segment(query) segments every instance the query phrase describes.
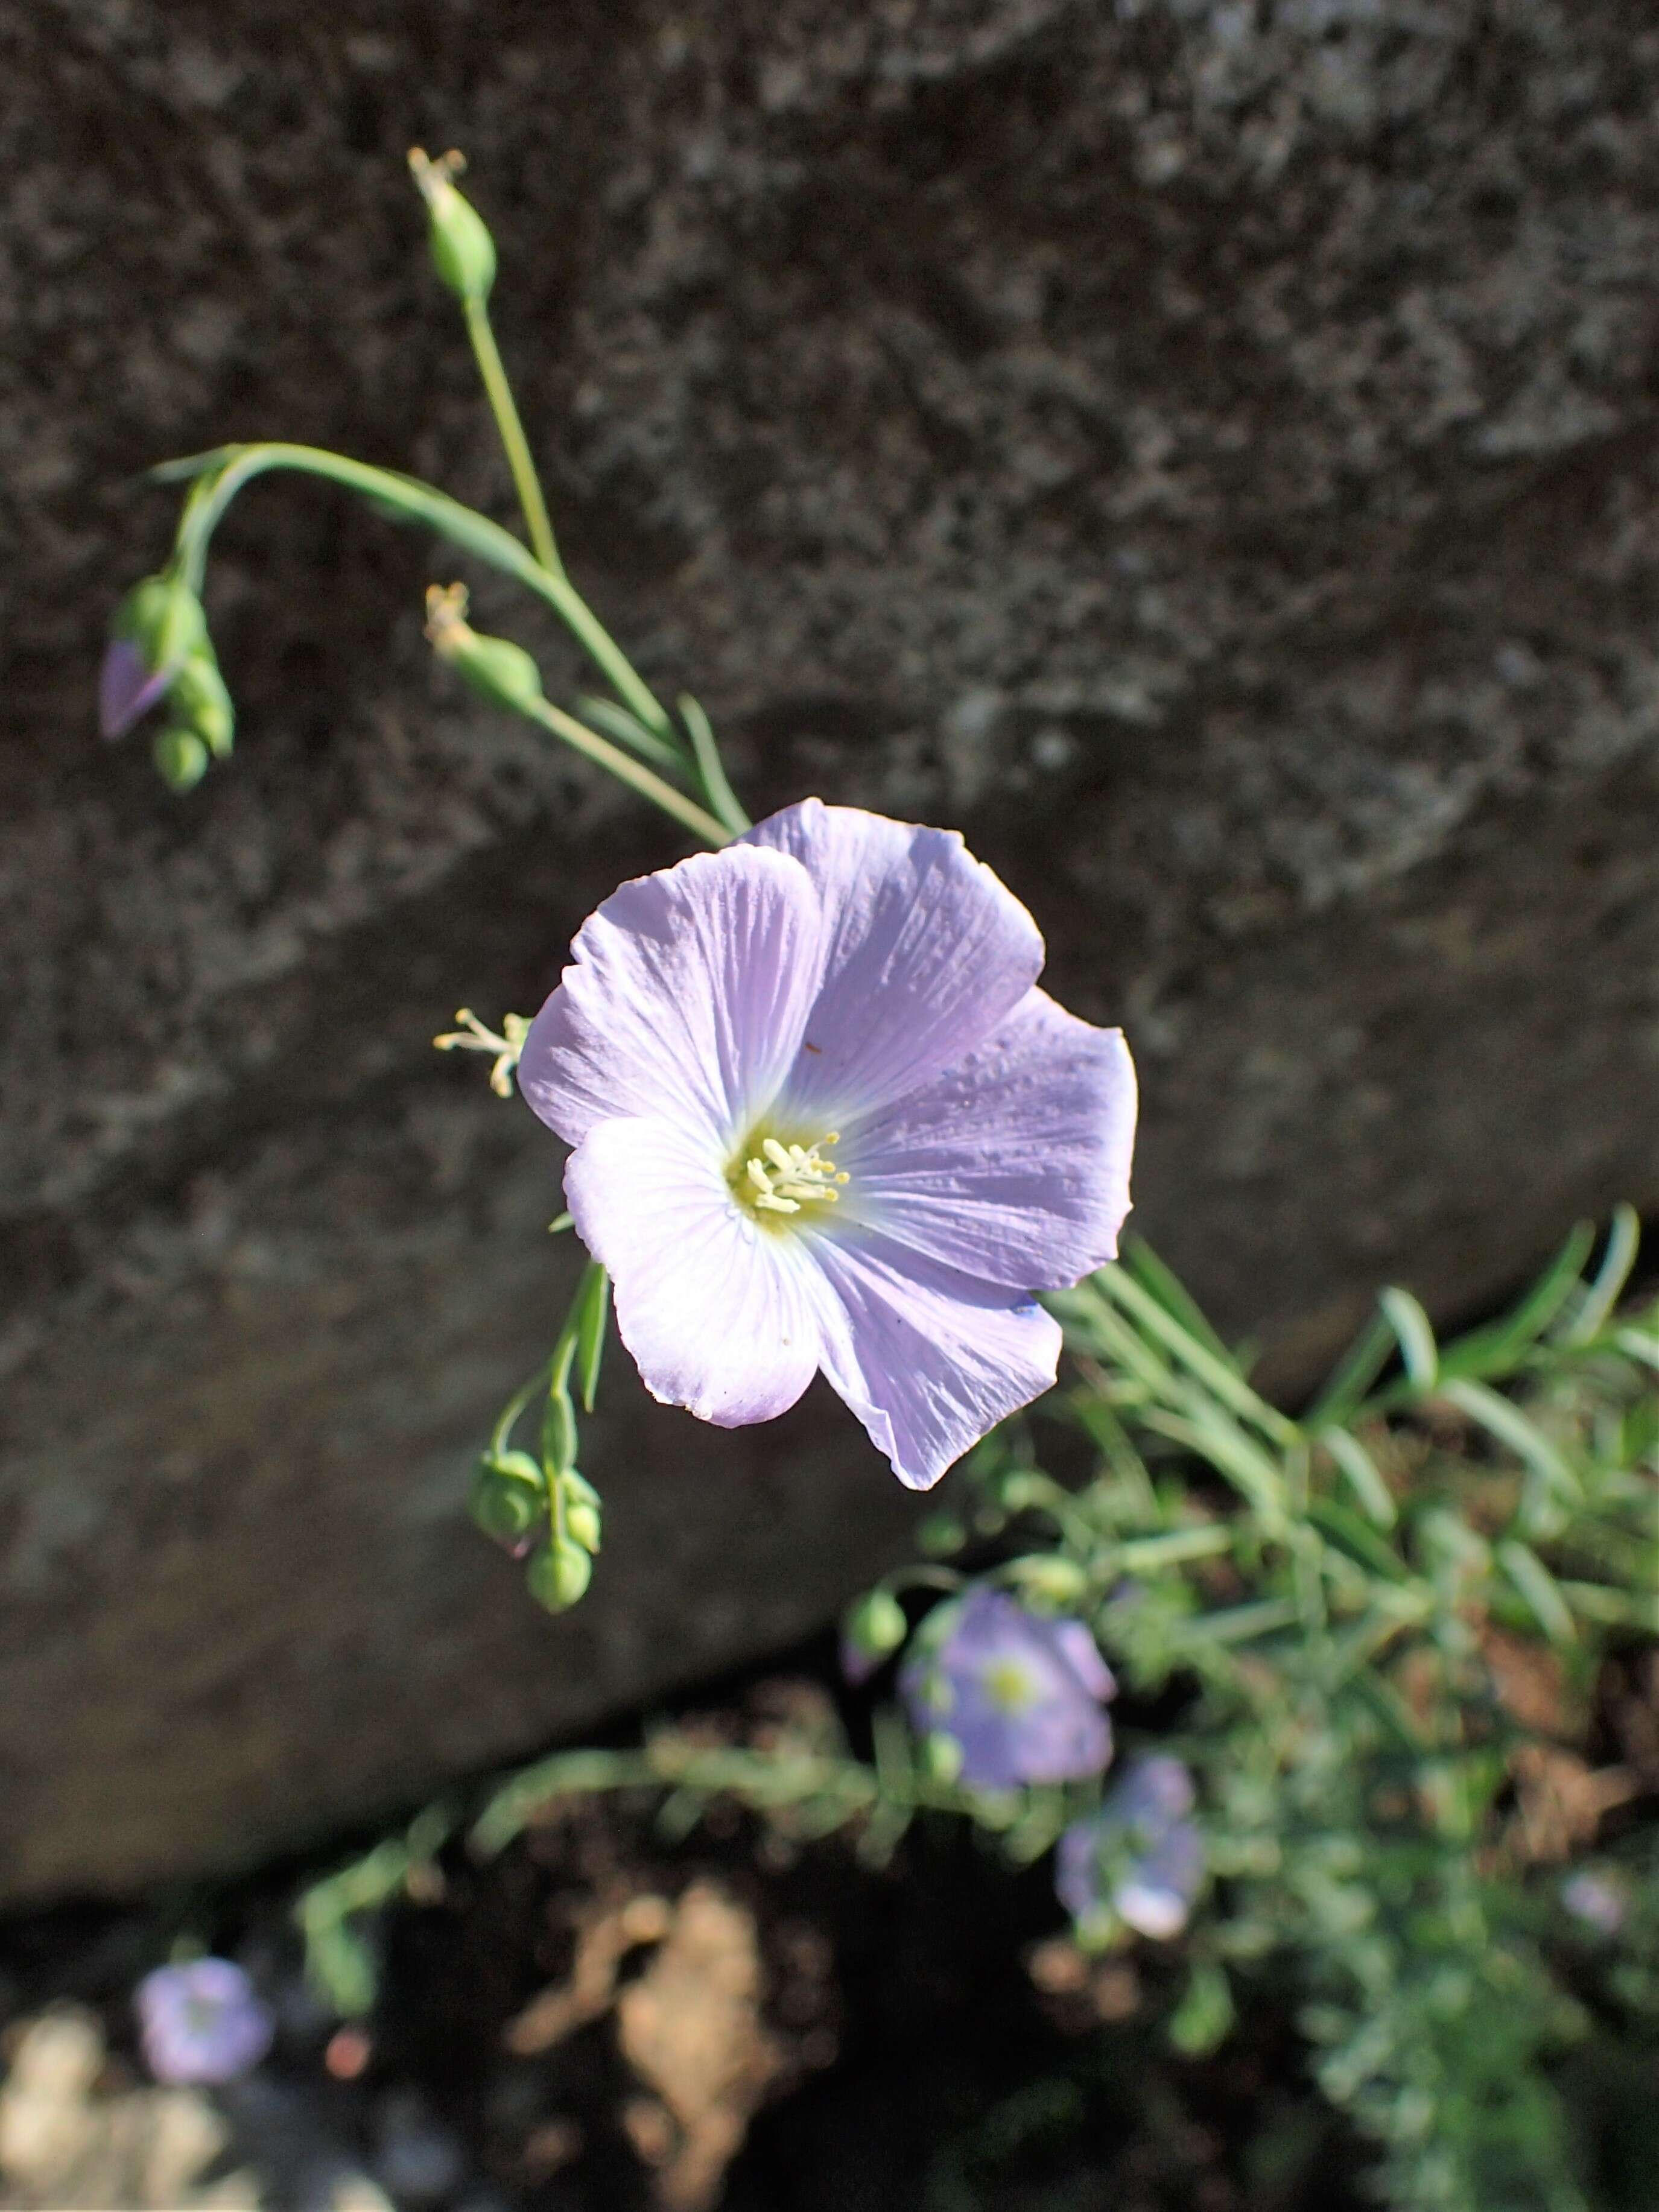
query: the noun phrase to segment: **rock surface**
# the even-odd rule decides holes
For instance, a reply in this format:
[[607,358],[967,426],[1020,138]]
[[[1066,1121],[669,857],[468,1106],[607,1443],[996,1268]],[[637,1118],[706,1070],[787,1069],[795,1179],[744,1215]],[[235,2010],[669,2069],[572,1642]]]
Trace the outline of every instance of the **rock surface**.
[[[778,1428],[720,1437],[647,1405],[616,1362],[587,1455],[615,1530],[591,1600],[553,1624],[460,1519],[468,1452],[544,1338],[571,1257],[547,1243],[558,1164],[538,1126],[425,1044],[454,1006],[533,1006],[582,915],[617,878],[677,854],[667,830],[433,673],[418,634],[420,590],[449,560],[319,489],[262,484],[222,532],[209,602],[242,722],[238,758],[183,803],[90,732],[90,678],[112,598],[163,555],[171,501],[133,481],[149,462],[234,436],[290,435],[428,474],[508,520],[507,489],[454,320],[426,267],[403,150],[462,143],[502,250],[497,317],[574,570],[659,687],[696,687],[757,812],[811,791],[959,825],[1038,914],[1062,998],[1130,1030],[1146,1085],[1139,1222],[1230,1327],[1263,1331],[1291,1384],[1392,1277],[1453,1311],[1507,1286],[1578,1212],[1659,1199],[1659,525],[1654,518],[1659,34],[1634,0],[964,0],[578,1],[344,0],[325,14],[261,0],[0,0],[8,82],[0,363],[6,739],[0,751],[4,1446],[0,1486],[0,1895],[125,1887],[283,1847],[805,1630],[897,1548],[912,1511],[838,1407],[812,1400]],[[492,587],[478,601],[565,683],[578,671],[544,624]]]

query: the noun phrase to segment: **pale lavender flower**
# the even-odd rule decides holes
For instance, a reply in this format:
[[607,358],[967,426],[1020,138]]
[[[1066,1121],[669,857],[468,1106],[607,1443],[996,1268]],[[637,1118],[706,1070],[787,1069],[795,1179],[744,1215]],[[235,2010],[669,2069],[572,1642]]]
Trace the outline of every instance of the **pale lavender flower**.
[[156,2081],[170,2084],[218,2084],[240,2077],[258,2063],[270,2048],[275,2030],[272,2016],[256,1995],[246,1974],[232,1962],[213,1956],[155,1969],[139,1984],[135,1994],[145,2059]]
[[1591,1868],[1580,1869],[1563,1882],[1559,1893],[1562,1905],[1571,1916],[1605,1936],[1614,1938],[1622,1931],[1629,1911],[1629,1897],[1624,1884],[1607,1871]]
[[140,646],[130,639],[117,636],[107,644],[100,669],[99,697],[100,733],[107,740],[123,737],[164,696],[178,671],[174,665],[152,671]]
[[1192,1778],[1182,1761],[1164,1755],[1137,1759],[1107,1795],[1097,1814],[1066,1828],[1057,1848],[1056,1892],[1076,1923],[1085,1930],[1119,1920],[1148,1937],[1168,1941],[1183,1929],[1204,1876],[1203,1838],[1189,1817],[1195,1800]]
[[1035,1614],[1002,1591],[980,1585],[933,1614],[899,1676],[899,1689],[913,1725],[921,1734],[945,1735],[960,1749],[960,1779],[975,1787],[1000,1789],[1084,1778],[1103,1771],[1111,1758],[1111,1732],[1103,1705],[1115,1692],[1115,1682],[1084,1622]]
[[1112,1256],[1127,1200],[1136,1091],[1122,1035],[1076,1020],[1036,987],[1044,946],[1030,915],[952,834],[810,800],[766,820],[736,845],[623,885],[582,927],[562,981],[531,1027],[517,1075],[535,1111],[574,1147],[564,1187],[578,1233],[614,1279],[619,1331],[653,1395],[723,1426],[767,1420],[793,1405],[820,1368],[909,1486],[925,1488],[994,1425],[1054,1382],[1060,1331],[1032,1293],[1072,1284]]

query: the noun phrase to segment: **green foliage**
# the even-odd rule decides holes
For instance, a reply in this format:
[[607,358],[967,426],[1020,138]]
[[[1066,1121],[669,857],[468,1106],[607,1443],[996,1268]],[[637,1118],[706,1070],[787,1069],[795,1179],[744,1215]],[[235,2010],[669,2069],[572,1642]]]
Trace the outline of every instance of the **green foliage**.
[[[1585,2052],[1659,2051],[1659,1838],[1644,1832],[1595,1863],[1613,1933],[1564,1903],[1560,1865],[1595,1823],[1540,1835],[1527,1797],[1529,1753],[1568,1759],[1604,1659],[1659,1631],[1659,1304],[1620,1310],[1637,1249],[1634,1217],[1621,1210],[1592,1271],[1593,1234],[1581,1227],[1513,1312],[1444,1345],[1407,1292],[1383,1291],[1376,1317],[1299,1419],[1268,1402],[1162,1263],[1143,1246],[1053,1303],[1067,1332],[1071,1377],[1041,1409],[1086,1441],[1094,1464],[1081,1483],[1061,1484],[1039,1464],[1033,1427],[1014,1424],[974,1453],[923,1540],[933,1560],[965,1556],[1030,1605],[1086,1618],[1135,1704],[1177,1714],[1156,1740],[1195,1773],[1211,1885],[1190,1924],[1164,2034],[1186,2056],[1218,2049],[1260,2003],[1294,2014],[1319,2091],[1380,2148],[1373,2184],[1400,2212],[1583,2212],[1598,2197],[1560,2087]],[[987,1795],[964,1789],[939,1748],[884,1706],[873,1715],[873,1757],[857,1759],[827,1721],[745,1747],[665,1729],[638,1751],[563,1753],[502,1783],[473,1818],[471,1848],[488,1855],[572,1794],[622,1788],[658,1792],[666,1832],[683,1833],[715,1799],[737,1800],[797,1840],[848,1829],[872,1863],[889,1856],[918,1813],[956,1814],[988,1832],[1014,1865],[1037,1860],[1099,1795],[1092,1784]],[[874,1662],[907,1634],[897,1590],[961,1588],[959,1569],[933,1563],[891,1578],[851,1610],[851,1648]],[[1066,2098],[1037,2089],[1006,2125],[1057,2124]],[[316,1923],[337,1951],[349,1913]],[[976,2203],[964,2169],[945,2194]]]

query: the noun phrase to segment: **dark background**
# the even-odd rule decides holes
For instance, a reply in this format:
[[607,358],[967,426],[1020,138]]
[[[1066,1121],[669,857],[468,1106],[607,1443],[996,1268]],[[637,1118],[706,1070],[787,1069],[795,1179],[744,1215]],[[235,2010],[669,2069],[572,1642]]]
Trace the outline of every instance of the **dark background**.
[[[704,699],[753,811],[811,793],[959,825],[1039,916],[1062,999],[1128,1030],[1146,1084],[1136,1223],[1293,1391],[1392,1278],[1450,1316],[1503,1293],[1578,1213],[1659,1200],[1659,696],[1654,517],[1659,33],[1637,0],[785,0],[623,5],[7,0],[0,7],[0,465],[5,500],[0,855],[4,1100],[0,1274],[0,1894],[121,1888],[284,1847],[809,1628],[902,1543],[913,1509],[833,1401],[732,1438],[648,1407],[616,1358],[585,1463],[611,1503],[611,1538],[591,1599],[555,1624],[462,1521],[468,1455],[560,1309],[557,1148],[427,1040],[457,1006],[532,1008],[582,915],[617,879],[681,850],[669,830],[429,667],[420,594],[451,560],[320,487],[264,482],[223,530],[207,596],[241,720],[237,758],[183,801],[160,788],[139,740],[100,750],[90,705],[103,625],[118,592],[165,556],[173,501],[136,480],[150,462],[231,438],[287,435],[421,472],[510,520],[507,487],[453,307],[428,270],[404,149],[460,144],[501,252],[495,314],[574,572],[653,682]],[[477,605],[567,684],[576,665],[537,613],[488,586]]]

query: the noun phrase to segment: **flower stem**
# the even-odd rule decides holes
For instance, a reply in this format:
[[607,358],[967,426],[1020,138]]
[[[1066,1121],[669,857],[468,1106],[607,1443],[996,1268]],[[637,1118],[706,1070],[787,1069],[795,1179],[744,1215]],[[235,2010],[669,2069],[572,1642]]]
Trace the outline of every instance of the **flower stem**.
[[464,302],[466,325],[473,351],[510,470],[533,550],[540,565],[554,576],[566,580],[566,573],[557,551],[548,510],[518,410],[483,299],[471,296]]
[[[672,742],[678,742],[672,720],[565,576],[545,567],[520,540],[495,523],[418,479],[363,464],[325,450],[283,441],[228,447],[200,458],[194,487],[180,519],[176,554],[182,579],[199,594],[209,543],[235,495],[254,477],[270,470],[288,469],[330,481],[365,496],[397,520],[422,524],[457,547],[517,580],[551,606],[633,713],[649,728]],[[193,465],[176,463],[156,473],[164,480],[175,479]]]
[[711,848],[719,848],[732,841],[733,831],[628,754],[550,702],[544,699],[525,705],[520,711],[675,818]]

